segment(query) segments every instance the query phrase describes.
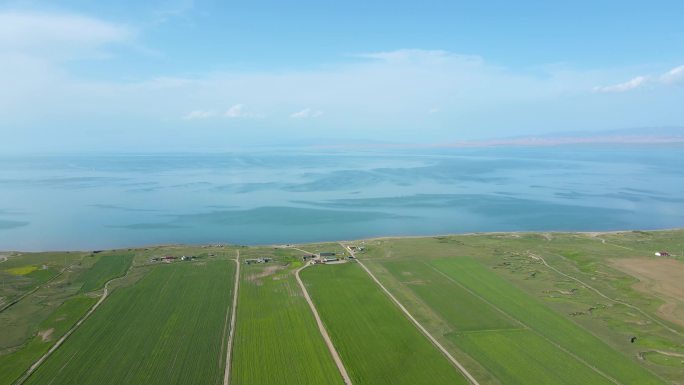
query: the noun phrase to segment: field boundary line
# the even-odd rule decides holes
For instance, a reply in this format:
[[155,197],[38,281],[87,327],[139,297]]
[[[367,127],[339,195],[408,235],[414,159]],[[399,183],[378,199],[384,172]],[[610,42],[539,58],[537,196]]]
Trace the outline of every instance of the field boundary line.
[[471,290],[443,272],[428,264],[428,266],[452,282],[466,290],[473,295],[482,300],[526,328],[563,352],[564,352],[594,371],[616,385],[621,385],[621,383],[589,363],[583,359],[542,334],[506,312],[487,300],[476,293],[472,292]]
[[[60,277],[70,268],[74,266],[74,262],[60,270],[57,274],[46,281],[20,296],[4,305],[0,310],[0,313],[4,311],[13,306],[25,298],[34,293],[48,284]],[[0,263],[7,261],[9,259],[7,256],[2,256],[6,259],[0,261]],[[80,260],[82,262],[85,258],[85,254]]]
[[[306,264],[295,271],[295,277],[313,314],[318,327],[321,334],[341,375],[345,384],[352,385],[352,382],[337,351],[333,344],[308,292],[303,282],[300,277],[300,271],[309,266],[309,264]],[[300,249],[297,250],[309,253]]]
[[236,257],[234,260],[236,264],[236,268],[233,298],[233,302],[231,306],[230,327],[226,352],[226,356],[223,385],[228,385],[230,381],[230,374],[232,354],[233,347],[234,333],[236,321],[236,316],[240,275],[240,264],[239,260],[240,256],[240,252],[238,248]]
[[105,283],[103,293],[99,300],[91,307],[89,311],[74,324],[70,330],[66,333],[42,356],[35,362],[31,366],[19,379],[14,382],[14,385],[20,385],[24,383],[47,358],[63,344],[72,333],[86,321],[104,301],[109,296],[109,284],[117,280],[126,278],[133,267],[132,263],[125,275],[111,279]]
[[456,331],[452,333],[460,335],[464,334],[468,334],[489,333],[495,333],[516,332],[529,331],[530,329],[526,327],[521,327],[523,328],[515,328],[493,329],[471,330],[460,331]]
[[[528,251],[528,255],[539,259],[546,267],[563,276],[577,282],[596,293],[600,296],[608,300],[628,307],[637,311],[650,320],[671,332],[681,337],[683,335],[678,331],[670,327],[666,324],[645,312],[643,310],[636,306],[626,302],[612,298],[604,294],[600,291],[592,286],[577,278],[564,273],[547,263],[545,259],[541,256]],[[559,256],[564,259],[566,257]]]
[[343,245],[342,245],[358,262],[359,264],[367,273],[372,279],[399,308],[430,341],[466,378],[472,385],[479,385],[479,382],[468,372],[466,368],[447,351],[422,325],[418,320],[414,318],[411,314],[389,291],[374,275],[365,265],[362,261],[357,258],[351,249]]

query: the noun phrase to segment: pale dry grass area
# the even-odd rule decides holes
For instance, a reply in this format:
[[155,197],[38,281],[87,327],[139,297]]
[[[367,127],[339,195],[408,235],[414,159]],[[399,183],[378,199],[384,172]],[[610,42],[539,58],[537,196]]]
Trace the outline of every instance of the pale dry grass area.
[[611,261],[612,265],[626,273],[636,277],[640,282],[634,285],[634,288],[642,292],[650,294],[666,302],[658,308],[658,314],[665,319],[680,325],[684,326],[684,263],[677,260],[671,259],[636,258],[627,258],[625,259],[616,259]]

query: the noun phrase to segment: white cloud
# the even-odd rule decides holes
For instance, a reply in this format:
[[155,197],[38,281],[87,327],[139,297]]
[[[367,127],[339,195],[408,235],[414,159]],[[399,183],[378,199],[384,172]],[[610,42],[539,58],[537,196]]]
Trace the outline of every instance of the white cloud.
[[673,84],[681,82],[679,81],[684,81],[684,65],[672,69],[666,73],[661,76],[660,80],[665,84]]
[[183,119],[190,120],[206,119],[211,118],[216,116],[216,112],[211,110],[194,110],[183,116]]
[[[291,124],[334,112],[335,119],[326,119],[322,127],[332,136],[364,138],[392,138],[401,139],[491,136],[502,132],[510,134],[514,127],[525,132],[544,132],[556,129],[572,130],[579,126],[608,126],[650,124],[654,115],[665,117],[662,124],[672,124],[667,118],[684,116],[672,106],[670,93],[659,92],[665,85],[658,76],[651,76],[647,84],[654,92],[648,95],[635,94],[641,103],[623,99],[622,104],[585,97],[596,84],[612,84],[606,80],[633,70],[629,68],[578,70],[561,66],[520,70],[493,64],[477,58],[440,51],[404,50],[371,54],[351,61],[298,70],[223,71],[192,74],[157,73],[139,81],[123,81],[115,71],[110,79],[81,77],[72,67],[59,62],[20,57],[5,62],[0,48],[0,139],[0,148],[19,144],[32,145],[34,137],[52,138],[66,146],[70,143],[63,138],[88,130],[93,138],[108,131],[120,134],[122,143],[128,138],[140,138],[139,143],[149,143],[158,133],[176,129],[177,135],[168,135],[170,141],[182,143],[185,135],[198,135],[187,127],[190,123],[228,121],[249,125],[266,135],[287,137],[306,131],[305,125]],[[217,127],[214,136],[196,136],[210,143],[226,133]],[[243,138],[258,137],[254,130],[239,130]],[[452,127],[463,127],[456,134]]]
[[426,63],[437,64],[442,63],[444,64],[457,62],[464,64],[478,65],[483,64],[484,60],[480,56],[474,55],[461,55],[442,50],[399,49],[400,50],[360,54],[355,56],[362,58],[372,59],[390,63],[419,63],[428,64]]
[[315,118],[320,116],[323,115],[323,111],[319,110],[314,110],[309,108],[305,108],[301,110],[296,112],[295,112],[290,115],[291,118],[298,119],[302,119]]
[[623,83],[616,84],[607,86],[598,86],[593,88],[593,92],[604,93],[618,93],[625,92],[639,88],[647,84],[650,78],[646,76],[638,76]]
[[244,116],[244,111],[243,113],[244,105],[242,104],[236,104],[232,106],[225,112],[225,116],[231,118],[235,118],[239,117]]
[[437,113],[441,111],[441,109],[437,107],[433,107],[428,110],[428,114],[433,114]]
[[107,44],[125,42],[133,37],[133,30],[126,26],[113,23],[90,17],[73,14],[6,11],[8,12],[0,12],[0,51],[35,55],[43,57],[67,57],[83,51],[90,51]]

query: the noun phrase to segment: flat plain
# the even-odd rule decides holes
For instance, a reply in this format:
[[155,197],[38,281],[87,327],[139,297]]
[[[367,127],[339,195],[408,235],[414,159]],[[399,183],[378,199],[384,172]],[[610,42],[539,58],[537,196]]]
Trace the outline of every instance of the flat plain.
[[[299,273],[353,384],[466,384],[464,376],[371,278],[338,242],[267,247],[170,245],[96,252],[1,253],[0,327],[0,385],[27,384],[224,384],[230,310],[233,299],[236,249],[241,251],[241,273],[230,369],[231,384],[344,384],[294,274],[309,262],[302,257],[323,252],[335,252],[341,263],[307,266]],[[677,317],[682,299],[680,273],[684,267],[684,255],[678,254],[684,244],[684,230],[601,233],[494,233],[408,238],[383,238],[341,242],[356,249],[355,255],[429,334],[475,378],[478,384],[684,384],[684,330]],[[22,382],[17,380],[66,334],[68,338]],[[655,251],[667,251],[669,255],[657,258]],[[194,259],[181,261],[181,255],[192,255]],[[84,318],[99,300],[100,306]],[[158,258],[176,256],[165,262]]]

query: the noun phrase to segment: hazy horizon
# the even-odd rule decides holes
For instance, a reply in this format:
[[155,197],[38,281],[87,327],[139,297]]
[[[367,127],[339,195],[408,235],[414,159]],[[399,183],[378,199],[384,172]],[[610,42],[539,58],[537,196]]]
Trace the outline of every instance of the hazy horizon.
[[0,151],[17,153],[99,151],[211,150],[265,144],[288,145],[311,141],[434,144],[575,132],[589,135],[596,132],[637,127],[684,127],[684,49],[684,30],[679,17],[684,10],[681,2],[659,0],[644,6],[634,3],[584,1],[550,7],[532,2],[435,2],[418,6],[402,2],[323,4],[309,1],[294,7],[276,2],[225,3],[216,1],[170,1],[95,3],[80,1],[42,2],[11,0],[0,3]]

